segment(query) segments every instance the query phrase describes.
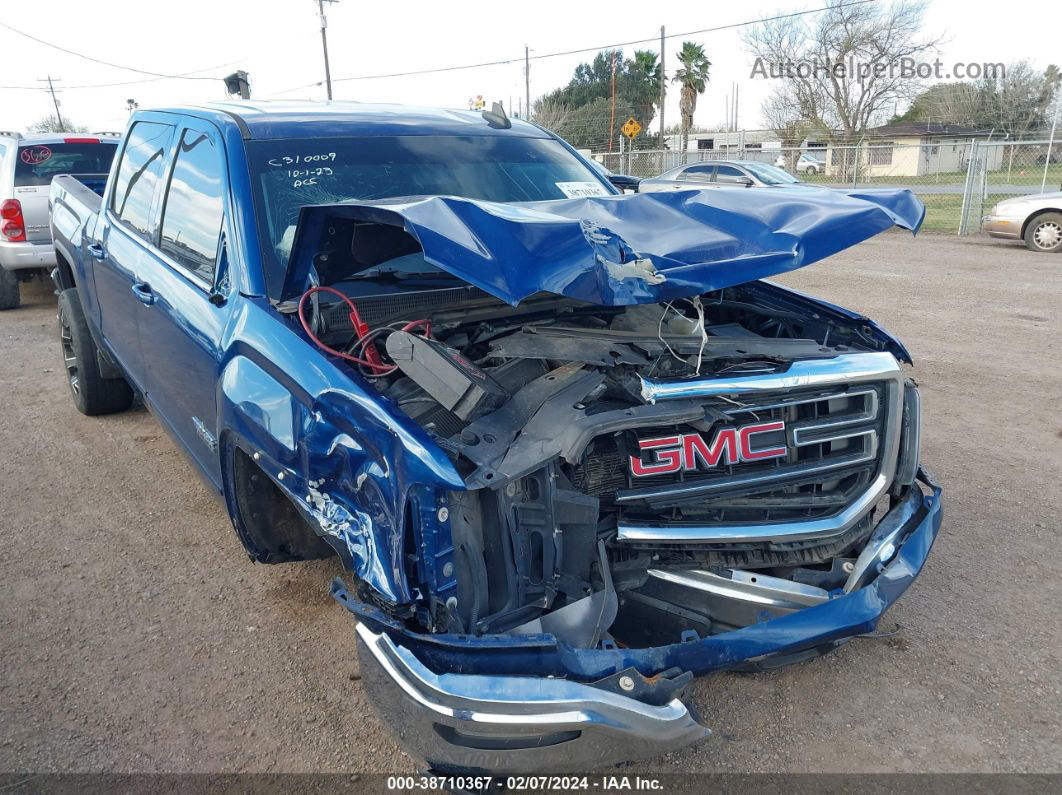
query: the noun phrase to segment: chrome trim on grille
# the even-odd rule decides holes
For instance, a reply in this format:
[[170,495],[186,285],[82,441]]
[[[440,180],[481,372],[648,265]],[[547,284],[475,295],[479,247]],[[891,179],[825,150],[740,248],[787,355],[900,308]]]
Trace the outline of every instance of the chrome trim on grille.
[[[903,407],[903,374],[899,363],[890,353],[845,354],[834,358],[794,362],[786,372],[717,379],[706,378],[682,381],[653,381],[642,378],[642,393],[646,400],[739,395],[756,395],[791,389],[844,386],[879,381],[885,388],[884,437],[878,441],[876,430],[861,429],[835,437],[870,435],[869,448],[881,454],[879,470],[868,487],[843,510],[833,516],[807,520],[753,524],[707,524],[693,525],[670,522],[658,523],[620,519],[617,526],[617,538],[621,541],[648,543],[715,544],[772,541],[793,541],[834,537],[845,532],[866,515],[889,487],[896,472]],[[743,482],[719,484],[723,478],[693,483],[672,484],[652,490],[639,489],[636,494],[617,494],[617,503],[654,496],[694,495],[730,488],[780,480],[778,470],[751,475]],[[838,426],[869,421],[870,419],[846,417]],[[800,445],[827,441],[827,438],[803,440]],[[841,466],[861,463],[846,457]],[[881,406],[876,400],[872,407],[875,417]],[[828,424],[806,428],[808,434]],[[828,394],[807,400],[829,399]],[[835,395],[839,397],[860,394],[854,392]],[[819,471],[808,467],[809,475]]]
[[829,359],[796,360],[785,372],[757,375],[722,378],[701,378],[667,381],[640,378],[642,386],[640,394],[649,404],[662,399],[763,394],[778,391],[842,384],[860,383],[897,377],[901,372],[899,364],[892,354],[885,352],[845,354]]

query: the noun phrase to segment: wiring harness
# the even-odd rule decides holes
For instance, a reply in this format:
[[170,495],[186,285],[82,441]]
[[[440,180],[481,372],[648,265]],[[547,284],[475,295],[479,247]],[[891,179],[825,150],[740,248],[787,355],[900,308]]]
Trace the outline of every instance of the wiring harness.
[[[308,289],[301,297],[298,306],[298,318],[305,333],[319,347],[327,353],[357,365],[361,373],[369,377],[387,376],[399,369],[396,365],[385,363],[374,341],[396,330],[407,331],[420,330],[423,336],[431,338],[431,320],[426,318],[409,321],[401,321],[372,329],[363,321],[353,300],[337,289],[327,286],[315,286]],[[349,318],[355,333],[355,340],[347,351],[338,350],[330,346],[318,337],[306,317],[305,309],[308,300],[314,295],[323,292],[333,295],[341,299],[349,309]]]

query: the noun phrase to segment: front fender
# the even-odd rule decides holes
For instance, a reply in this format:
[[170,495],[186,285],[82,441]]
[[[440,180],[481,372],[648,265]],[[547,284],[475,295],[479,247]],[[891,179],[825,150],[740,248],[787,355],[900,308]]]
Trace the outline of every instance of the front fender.
[[240,531],[233,476],[233,449],[245,451],[299,509],[311,527],[336,550],[347,567],[389,601],[404,603],[413,600],[402,564],[407,500],[414,486],[444,494],[465,485],[446,455],[421,428],[359,377],[334,364],[263,307],[251,301],[245,317],[235,325],[239,330],[218,380],[219,429],[227,506],[241,539],[247,545],[247,534]]

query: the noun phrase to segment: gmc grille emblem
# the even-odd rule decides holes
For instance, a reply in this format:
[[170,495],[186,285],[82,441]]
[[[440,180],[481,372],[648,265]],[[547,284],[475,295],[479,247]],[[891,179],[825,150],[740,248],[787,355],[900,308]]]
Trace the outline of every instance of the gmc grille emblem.
[[721,464],[731,464],[777,458],[787,455],[787,447],[757,448],[754,436],[768,432],[785,431],[785,421],[773,421],[736,427],[722,428],[717,431],[709,445],[699,433],[692,433],[639,440],[639,450],[652,451],[653,460],[647,463],[637,456],[631,456],[629,463],[632,474],[636,477],[643,477],[715,467]]

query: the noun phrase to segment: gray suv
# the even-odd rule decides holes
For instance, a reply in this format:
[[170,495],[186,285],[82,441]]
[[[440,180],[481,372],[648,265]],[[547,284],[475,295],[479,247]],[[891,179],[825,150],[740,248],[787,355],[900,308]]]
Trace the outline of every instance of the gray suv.
[[23,136],[16,133],[0,133],[0,311],[19,306],[19,282],[40,270],[49,270],[57,264],[49,230],[49,213],[48,200],[51,180],[55,175],[72,174],[98,192],[102,192],[119,140],[118,136],[63,133]]

